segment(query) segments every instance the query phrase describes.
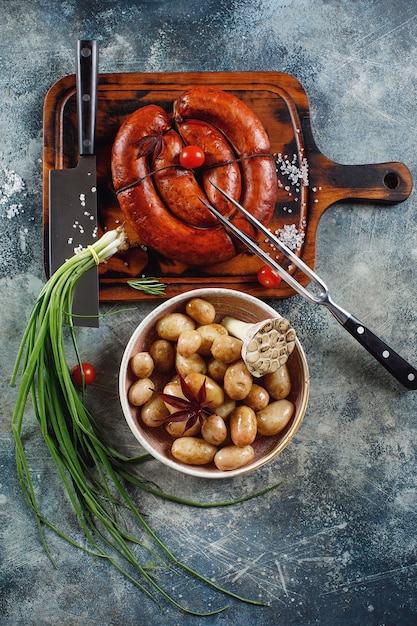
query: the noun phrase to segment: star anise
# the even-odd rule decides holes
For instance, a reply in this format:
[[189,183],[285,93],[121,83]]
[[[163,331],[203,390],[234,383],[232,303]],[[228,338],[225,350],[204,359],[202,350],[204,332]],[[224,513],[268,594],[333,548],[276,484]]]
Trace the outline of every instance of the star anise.
[[211,403],[207,401],[206,386],[205,380],[196,394],[180,374],[178,374],[182,392],[185,398],[183,398],[158,391],[154,391],[166,403],[178,410],[162,420],[163,423],[178,422],[186,421],[186,429],[191,428],[199,420],[202,425],[205,417],[211,414]]
[[165,140],[161,132],[149,135],[144,136],[137,142],[137,158],[148,156],[152,155],[154,159],[158,157],[162,150]]

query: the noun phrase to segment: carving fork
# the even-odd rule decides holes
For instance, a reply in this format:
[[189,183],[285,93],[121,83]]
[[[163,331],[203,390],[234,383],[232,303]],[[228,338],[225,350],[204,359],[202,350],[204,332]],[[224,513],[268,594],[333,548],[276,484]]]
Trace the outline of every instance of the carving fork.
[[277,272],[292,288],[311,303],[325,306],[342,326],[380,363],[403,385],[408,389],[417,390],[417,370],[406,361],[357,318],[334,302],[330,296],[327,285],[317,274],[242,206],[215,184],[210,183],[245,216],[248,221],[264,235],[299,269],[310,279],[318,289],[318,295],[302,286],[299,282],[264,251],[247,235],[241,231],[215,208],[199,197],[201,201],[213,215],[254,253]]

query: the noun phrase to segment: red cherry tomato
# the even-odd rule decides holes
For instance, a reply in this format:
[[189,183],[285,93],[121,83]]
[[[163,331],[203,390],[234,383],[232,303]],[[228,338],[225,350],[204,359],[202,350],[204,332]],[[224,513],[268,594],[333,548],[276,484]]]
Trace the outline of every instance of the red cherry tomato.
[[205,159],[205,155],[203,151],[199,146],[195,145],[188,145],[180,152],[179,159],[180,164],[184,167],[188,169],[192,169],[200,167],[204,163]]
[[91,364],[87,363],[82,363],[82,372],[80,366],[78,365],[75,366],[72,371],[72,378],[74,383],[78,386],[83,387],[83,378],[82,373],[83,371],[84,377],[84,384],[85,386],[93,383],[96,377],[96,370]]
[[267,265],[263,265],[258,271],[257,274],[257,279],[259,283],[263,286],[267,288],[276,288],[280,284],[281,280],[280,276],[274,269]]

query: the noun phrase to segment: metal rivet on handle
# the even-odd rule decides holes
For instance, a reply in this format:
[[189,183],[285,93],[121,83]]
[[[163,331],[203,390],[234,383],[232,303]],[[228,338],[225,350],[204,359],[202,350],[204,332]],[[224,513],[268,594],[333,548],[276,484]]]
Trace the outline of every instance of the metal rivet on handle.
[[85,47],[81,49],[81,56],[85,57],[89,57],[91,54],[91,49],[87,47]]

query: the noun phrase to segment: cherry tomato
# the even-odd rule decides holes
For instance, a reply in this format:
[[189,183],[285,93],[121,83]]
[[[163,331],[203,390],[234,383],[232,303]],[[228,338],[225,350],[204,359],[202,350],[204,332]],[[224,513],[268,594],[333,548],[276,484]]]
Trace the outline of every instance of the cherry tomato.
[[199,146],[195,145],[188,145],[180,152],[179,159],[181,165],[186,168],[191,169],[200,167],[204,163],[205,159],[205,155],[203,151]]
[[82,374],[83,371],[84,377],[84,385],[88,385],[94,382],[96,375],[96,370],[91,364],[83,362],[82,365],[82,372],[80,366],[78,365],[75,366],[72,371],[72,378],[74,383],[78,386],[83,387],[83,379]]
[[267,265],[263,265],[258,271],[257,274],[257,279],[259,283],[263,286],[267,288],[274,288],[278,286],[281,282],[281,278],[279,275],[274,269]]

